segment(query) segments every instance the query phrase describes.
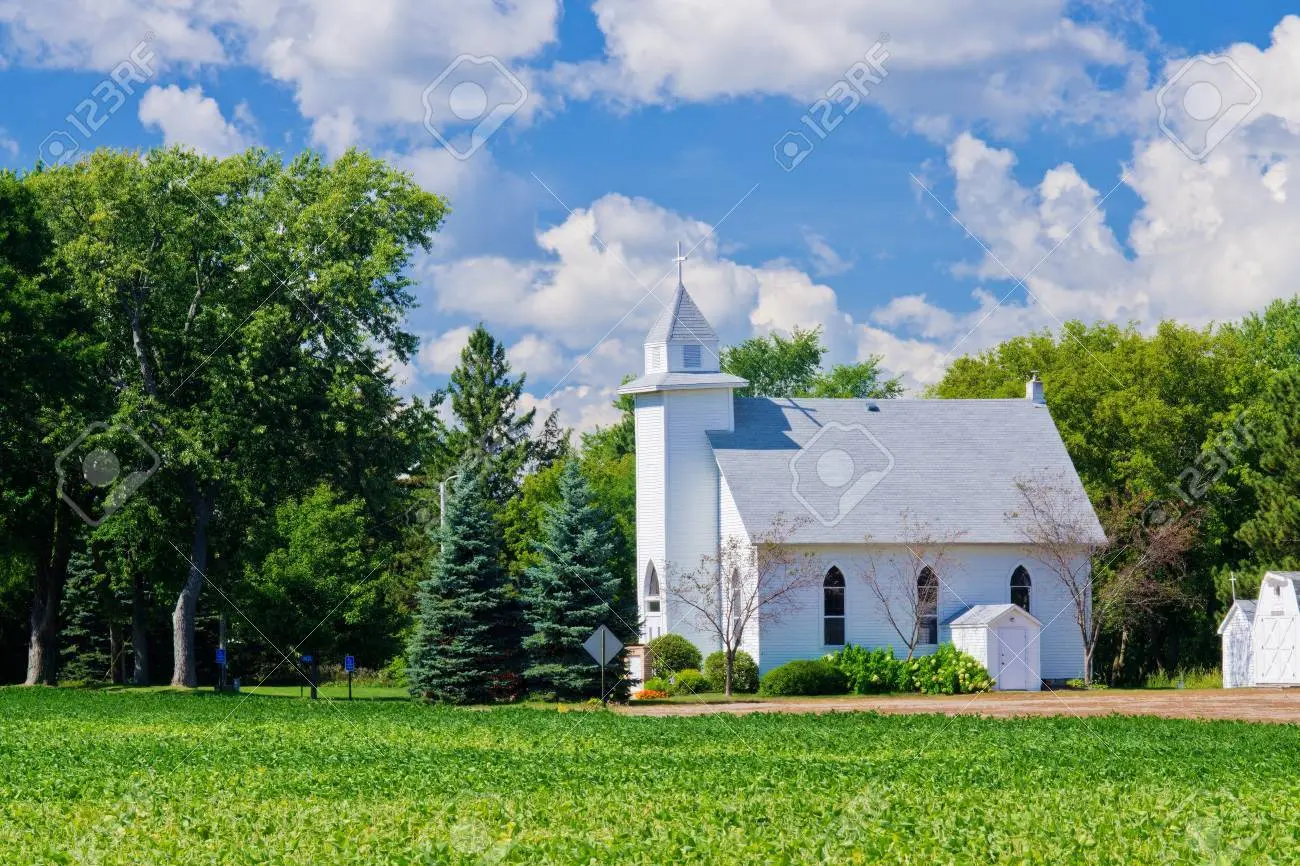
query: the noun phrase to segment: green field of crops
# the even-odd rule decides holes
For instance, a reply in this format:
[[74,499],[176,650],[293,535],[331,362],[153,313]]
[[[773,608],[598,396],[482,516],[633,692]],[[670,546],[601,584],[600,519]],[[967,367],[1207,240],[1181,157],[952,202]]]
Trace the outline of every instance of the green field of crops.
[[808,862],[1242,862],[1293,861],[1300,853],[1300,727],[1133,718],[1001,720],[845,713],[819,716],[769,715],[654,718],[516,707],[484,711],[431,708],[398,701],[312,702],[280,697],[0,689],[0,863],[61,863]]

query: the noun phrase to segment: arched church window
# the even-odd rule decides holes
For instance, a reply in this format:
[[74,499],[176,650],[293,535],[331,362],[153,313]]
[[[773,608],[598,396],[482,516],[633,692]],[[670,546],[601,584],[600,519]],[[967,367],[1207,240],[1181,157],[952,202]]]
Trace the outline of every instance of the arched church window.
[[845,580],[841,571],[836,567],[832,566],[824,578],[823,587],[824,644],[828,646],[839,646],[845,644]]
[[938,643],[938,578],[927,565],[921,572],[917,579],[917,603],[918,639],[920,644],[931,645]]
[[1010,578],[1010,601],[1024,609],[1026,613],[1030,611],[1031,578],[1029,572],[1023,565],[1018,565]]
[[648,613],[660,613],[662,597],[659,580],[653,562],[648,563],[645,584],[646,609]]

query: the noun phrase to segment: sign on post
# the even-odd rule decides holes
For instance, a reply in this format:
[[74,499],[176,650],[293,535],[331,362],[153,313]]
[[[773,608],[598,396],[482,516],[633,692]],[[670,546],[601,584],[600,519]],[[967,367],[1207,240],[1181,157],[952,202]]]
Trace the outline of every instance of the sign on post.
[[226,664],[226,651],[224,647],[218,647],[216,650],[216,664],[223,666]]
[[601,667],[601,698],[602,704],[606,703],[605,676],[605,667],[620,651],[623,647],[622,642],[602,623],[589,637],[584,643],[584,647]]
[[352,702],[352,685],[353,675],[355,668],[355,657],[349,654],[344,657],[344,668],[348,676],[348,700]]

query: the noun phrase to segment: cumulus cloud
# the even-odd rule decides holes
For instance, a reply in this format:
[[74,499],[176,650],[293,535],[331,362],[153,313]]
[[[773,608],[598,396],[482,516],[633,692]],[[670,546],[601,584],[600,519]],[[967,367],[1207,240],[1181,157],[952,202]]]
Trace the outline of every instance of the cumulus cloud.
[[905,0],[824,0],[813,7],[797,0],[779,0],[758,4],[683,4],[675,0],[597,0],[593,7],[607,46],[604,59],[559,66],[555,74],[571,94],[579,97],[602,96],[629,104],[698,101],[753,95],[778,95],[809,102],[819,98],[879,41],[887,51],[888,79],[873,90],[870,97],[933,133],[948,127],[947,117],[987,117],[1000,124],[1022,124],[1027,117],[1057,114],[1093,119],[1109,97],[1095,86],[1092,70],[1105,67],[1132,71],[1135,82],[1143,69],[1141,58],[1100,25],[1076,23],[1067,17],[1065,0],[1005,0],[976,4],[955,0],[916,3]]
[[164,87],[153,86],[142,96],[139,108],[139,117],[144,127],[161,130],[166,145],[180,144],[189,146],[200,152],[217,156],[224,156],[247,148],[251,142],[235,125],[225,119],[215,98],[204,96],[201,87],[196,85],[184,90],[175,85]]

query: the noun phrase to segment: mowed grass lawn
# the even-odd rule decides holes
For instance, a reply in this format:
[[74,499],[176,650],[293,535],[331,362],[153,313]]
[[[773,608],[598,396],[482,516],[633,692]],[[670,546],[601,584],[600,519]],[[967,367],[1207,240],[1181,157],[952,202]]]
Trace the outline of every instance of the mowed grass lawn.
[[1002,720],[861,714],[720,716],[651,718],[518,707],[489,710],[442,709],[394,701],[312,702],[273,697],[151,692],[136,693],[0,688],[0,863],[74,863],[795,862],[1258,862],[1293,860],[1300,852],[1300,726],[1135,718]]

